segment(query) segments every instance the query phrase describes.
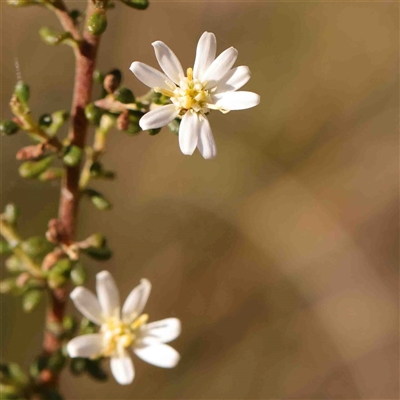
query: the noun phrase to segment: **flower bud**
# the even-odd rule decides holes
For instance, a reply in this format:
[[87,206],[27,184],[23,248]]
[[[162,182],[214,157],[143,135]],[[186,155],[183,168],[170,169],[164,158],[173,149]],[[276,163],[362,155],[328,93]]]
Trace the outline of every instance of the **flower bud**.
[[14,278],[8,278],[1,281],[0,282],[0,293],[4,294],[9,293],[14,289],[16,288],[16,279]]
[[30,88],[27,84],[20,80],[19,80],[16,85],[14,89],[14,93],[17,97],[19,101],[25,104],[28,102],[30,95]]
[[112,208],[112,206],[110,202],[99,192],[92,189],[86,189],[82,192],[89,197],[94,205],[100,210],[107,210]]
[[87,29],[91,34],[96,35],[100,35],[105,32],[107,25],[107,18],[104,10],[99,10],[98,8],[89,18],[87,22]]
[[61,168],[55,167],[51,167],[39,175],[39,180],[43,182],[48,181],[50,181],[60,179],[62,178],[64,174],[64,170]]
[[75,286],[80,286],[84,284],[86,280],[87,274],[86,276],[86,271],[82,265],[83,264],[77,263],[72,269],[70,274],[71,278],[72,281]]
[[42,291],[37,289],[33,289],[28,291],[23,295],[22,302],[23,310],[26,312],[31,312],[39,303],[42,297]]
[[20,214],[20,212],[19,207],[12,203],[10,203],[6,205],[4,209],[3,215],[9,224],[10,223],[11,225],[15,225]]
[[5,120],[0,122],[0,133],[3,135],[8,136],[12,135],[16,133],[20,130],[20,126],[18,124],[11,120]]
[[42,27],[39,31],[40,36],[45,43],[51,45],[58,45],[63,42],[69,39],[73,39],[71,33],[67,32],[57,32],[50,29],[46,27]]
[[19,175],[25,178],[34,178],[36,177],[49,168],[53,161],[53,157],[52,156],[48,156],[38,161],[28,161],[21,164],[19,168]]
[[60,110],[53,112],[51,115],[52,122],[50,126],[46,128],[46,132],[52,136],[54,136],[64,123],[68,120],[69,116],[69,112],[65,110]]
[[80,147],[73,145],[69,145],[71,146],[68,146],[63,157],[63,160],[66,165],[72,167],[78,165],[82,157],[82,150]]
[[115,97],[116,100],[124,104],[129,104],[134,103],[135,99],[135,98],[131,90],[127,88],[122,88],[124,87],[120,88],[114,93]]
[[142,10],[146,9],[149,5],[149,1],[147,0],[121,0],[122,2],[128,6],[133,8]]
[[87,120],[92,124],[98,126],[100,123],[101,118],[105,111],[91,103],[89,103],[85,108],[85,115]]

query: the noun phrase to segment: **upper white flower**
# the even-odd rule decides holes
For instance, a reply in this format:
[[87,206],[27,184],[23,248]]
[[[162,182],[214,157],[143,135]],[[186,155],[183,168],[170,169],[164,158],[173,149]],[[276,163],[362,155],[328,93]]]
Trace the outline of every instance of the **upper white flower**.
[[169,47],[161,41],[157,41],[152,44],[155,50],[155,54],[163,73],[141,62],[133,62],[130,69],[138,79],[155,91],[169,97],[172,103],[155,109],[145,114],[141,119],[139,123],[143,130],[159,128],[168,124],[177,117],[182,117],[179,133],[179,143],[181,151],[187,155],[192,155],[197,146],[204,158],[209,159],[216,156],[216,147],[210,126],[206,115],[212,110],[218,110],[224,113],[234,110],[238,110],[250,108],[259,104],[260,96],[251,92],[237,90],[247,83],[250,78],[250,69],[246,66],[241,66],[231,69],[236,60],[238,52],[235,48],[231,47],[224,51],[216,58],[216,39],[214,33],[204,32],[199,41],[197,47],[194,68],[187,68],[186,77],[178,59]]
[[178,337],[181,331],[181,325],[179,320],[175,318],[169,318],[147,324],[148,315],[142,313],[150,293],[151,285],[148,280],[142,279],[140,284],[131,291],[120,311],[119,293],[114,280],[108,271],[102,271],[96,275],[96,283],[97,297],[90,291],[83,287],[78,287],[73,290],[70,296],[78,310],[88,319],[100,326],[100,332],[95,334],[89,334],[76,337],[68,343],[67,350],[70,357],[98,358],[102,356],[111,357],[111,371],[117,382],[123,385],[131,383],[134,378],[134,366],[127,349],[131,348],[136,355],[148,363],[165,368],[173,368],[178,362],[180,357],[177,351],[165,343],[169,342]]

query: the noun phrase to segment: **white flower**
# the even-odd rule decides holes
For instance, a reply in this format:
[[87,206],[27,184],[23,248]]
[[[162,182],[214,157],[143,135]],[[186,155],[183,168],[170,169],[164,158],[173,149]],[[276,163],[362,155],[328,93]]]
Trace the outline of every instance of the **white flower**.
[[85,317],[100,326],[100,332],[96,334],[89,334],[76,337],[68,343],[67,350],[70,357],[97,358],[103,356],[111,358],[111,370],[116,381],[122,385],[130,384],[134,378],[134,365],[127,349],[131,348],[136,355],[148,363],[165,368],[171,368],[177,365],[180,357],[177,351],[165,343],[169,342],[178,337],[181,331],[181,325],[179,320],[175,318],[169,318],[147,324],[148,315],[142,313],[150,293],[151,285],[148,280],[142,279],[140,284],[131,291],[121,310],[120,306],[119,293],[114,280],[108,271],[102,271],[96,275],[97,299],[92,292],[83,287],[76,287],[71,294],[71,298],[78,309]]
[[206,115],[212,110],[218,110],[224,113],[234,110],[238,110],[250,108],[259,104],[260,96],[251,92],[237,90],[247,83],[250,78],[250,69],[246,66],[241,66],[231,69],[236,60],[238,52],[235,48],[231,47],[224,51],[216,58],[216,39],[214,33],[204,32],[199,41],[197,47],[194,67],[187,69],[186,77],[177,57],[167,45],[160,41],[152,43],[155,50],[155,54],[163,73],[141,62],[133,62],[130,68],[137,78],[156,92],[161,93],[170,98],[172,104],[157,108],[145,114],[141,119],[139,123],[143,130],[153,129],[163,127],[178,117],[182,117],[179,133],[179,143],[181,151],[187,155],[191,155],[197,147],[205,159],[210,159],[216,156],[216,147],[210,126]]

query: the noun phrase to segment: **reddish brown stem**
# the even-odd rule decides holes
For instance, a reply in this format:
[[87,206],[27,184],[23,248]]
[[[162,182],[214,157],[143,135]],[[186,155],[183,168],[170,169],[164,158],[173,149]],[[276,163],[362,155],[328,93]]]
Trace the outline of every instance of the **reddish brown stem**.
[[[91,101],[92,87],[92,78],[94,70],[99,40],[99,36],[92,35],[85,30],[80,46],[79,51],[76,55],[76,63],[75,80],[71,113],[72,123],[69,135],[70,143],[84,149],[86,139],[88,124],[84,112],[85,107]],[[66,244],[73,242],[74,238],[79,201],[80,196],[79,189],[80,165],[73,167],[65,167],[65,177],[62,183],[59,211],[59,220],[62,228],[63,236],[60,240]],[[69,290],[65,288],[51,291],[50,298],[50,302],[46,317],[46,325],[53,324],[61,324],[64,316],[67,297]],[[43,350],[44,354],[49,355],[58,350],[61,346],[60,340],[50,332],[46,330],[43,345]],[[91,16],[94,10],[94,4],[89,0],[88,8],[86,13],[87,17]],[[58,385],[58,376],[53,376],[49,379],[47,376],[47,381],[52,385]]]

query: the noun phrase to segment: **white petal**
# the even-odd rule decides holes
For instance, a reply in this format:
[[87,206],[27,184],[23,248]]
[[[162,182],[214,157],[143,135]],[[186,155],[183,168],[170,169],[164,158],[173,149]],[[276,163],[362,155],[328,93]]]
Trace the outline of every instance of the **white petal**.
[[145,64],[141,62],[132,62],[130,69],[137,78],[146,85],[151,88],[159,87],[165,89],[170,90],[171,88],[169,85],[175,86],[172,82],[166,75],[152,67]]
[[149,336],[155,338],[164,343],[170,342],[175,339],[180,335],[181,331],[181,323],[179,319],[175,318],[169,318],[154,322],[144,325],[141,329],[141,334],[144,336]]
[[140,284],[133,289],[128,296],[124,303],[122,311],[122,315],[123,319],[130,322],[141,314],[147,302],[151,289],[151,283],[146,279],[142,279]]
[[208,82],[205,88],[209,89],[215,86],[218,81],[222,79],[225,75],[231,68],[235,62],[237,58],[238,52],[235,48],[231,47],[220,54],[212,63],[204,74],[202,78],[202,82],[208,81]]
[[260,96],[256,93],[244,91],[239,91],[237,92],[229,92],[213,96],[213,99],[216,100],[216,105],[228,110],[238,110],[247,109],[255,106],[259,104],[260,100]]
[[182,119],[179,130],[179,142],[180,148],[183,154],[188,155],[192,155],[197,146],[198,138],[200,130],[200,121],[197,113],[187,112]]
[[239,89],[247,83],[251,76],[250,69],[246,66],[239,66],[239,67],[232,69],[225,75],[223,79],[218,82],[217,87],[215,93],[221,93],[230,91],[234,91]]
[[96,275],[96,286],[97,294],[103,313],[105,317],[115,316],[118,315],[120,306],[119,296],[119,292],[114,279],[108,271],[102,271]]
[[214,158],[217,154],[216,146],[210,125],[208,119],[204,118],[201,122],[201,129],[197,146],[200,152],[205,159],[210,159]]
[[111,371],[114,377],[118,383],[122,385],[126,385],[132,383],[135,373],[133,363],[131,358],[125,350],[120,356],[116,356],[112,357],[110,361]]
[[150,345],[148,346],[135,348],[133,349],[136,355],[145,361],[156,366],[164,368],[171,368],[176,366],[179,361],[180,357],[178,352],[174,349],[168,345],[164,344],[159,344],[157,345]]
[[178,116],[179,112],[173,104],[167,105],[159,107],[147,113],[140,119],[139,123],[140,127],[144,130],[159,128],[165,126],[173,120]]
[[166,44],[161,41],[157,41],[152,44],[154,48],[156,57],[162,69],[169,78],[176,83],[178,83],[184,77],[184,73],[181,64],[176,56],[170,48]]
[[195,61],[193,69],[193,78],[201,80],[204,73],[214,60],[216,53],[216,39],[214,33],[204,32],[200,38],[197,46],[196,53]]
[[70,297],[74,303],[77,309],[88,319],[96,324],[101,325],[103,321],[102,316],[102,312],[99,301],[92,292],[87,289],[83,287],[77,287],[71,292]]
[[101,356],[103,351],[103,342],[101,334],[88,334],[86,335],[78,336],[69,341],[67,345],[67,352],[71,358],[78,357],[88,358],[92,357]]

